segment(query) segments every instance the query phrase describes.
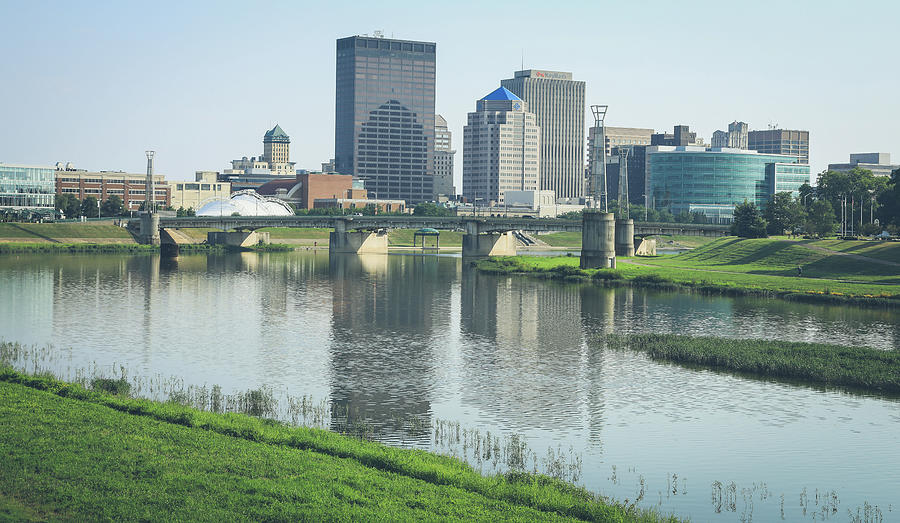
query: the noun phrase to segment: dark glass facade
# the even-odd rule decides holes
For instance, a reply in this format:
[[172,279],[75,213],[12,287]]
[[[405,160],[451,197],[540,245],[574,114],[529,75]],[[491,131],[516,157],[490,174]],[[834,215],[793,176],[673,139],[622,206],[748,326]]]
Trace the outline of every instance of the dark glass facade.
[[436,43],[356,36],[337,40],[335,147],[335,171],[351,175],[363,181],[372,198],[403,199],[412,202],[431,200],[434,196],[435,56]]

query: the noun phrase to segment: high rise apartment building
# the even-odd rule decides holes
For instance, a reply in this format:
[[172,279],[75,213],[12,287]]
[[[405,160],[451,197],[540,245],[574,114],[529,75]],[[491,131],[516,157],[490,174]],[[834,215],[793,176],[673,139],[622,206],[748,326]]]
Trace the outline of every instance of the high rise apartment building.
[[729,148],[744,149],[748,149],[749,129],[748,123],[735,121],[728,125],[728,132],[718,130],[713,133],[711,141],[711,146],[715,148],[720,148],[724,147]]
[[528,111],[527,103],[505,88],[501,87],[476,102],[476,111],[469,113],[463,135],[463,196],[470,202],[487,204],[491,202],[504,203],[504,191],[539,191],[540,157],[540,130],[536,123],[536,115]]
[[572,80],[572,73],[531,69],[514,72],[514,78],[502,80],[501,85],[527,103],[529,111],[535,115],[537,125],[540,129],[540,178],[538,190],[553,190],[558,198],[578,198],[586,195],[586,188],[584,170],[585,82]]
[[453,184],[454,156],[456,151],[452,149],[452,134],[448,127],[446,120],[440,115],[436,115],[435,120],[434,176],[434,190],[435,200],[439,196],[455,197],[455,188]]
[[434,194],[435,86],[436,43],[361,36],[337,39],[335,130],[335,170],[364,181],[365,187],[373,198],[403,199],[414,202],[430,200]]
[[750,131],[748,135],[748,148],[762,153],[794,156],[799,158],[799,163],[809,164],[809,132],[801,130],[770,129]]

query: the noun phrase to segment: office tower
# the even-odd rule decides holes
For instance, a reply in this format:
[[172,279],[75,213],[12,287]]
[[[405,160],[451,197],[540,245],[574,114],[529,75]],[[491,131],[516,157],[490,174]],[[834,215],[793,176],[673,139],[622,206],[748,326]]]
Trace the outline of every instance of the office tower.
[[464,128],[463,163],[463,195],[470,202],[487,204],[491,202],[503,203],[505,190],[534,191],[539,190],[540,158],[540,130],[536,123],[536,115],[528,111],[528,104],[506,88],[501,87],[476,102],[476,112],[468,113],[467,124]]
[[[649,128],[636,128],[603,126],[607,160],[612,156],[612,149],[619,146],[646,145],[650,145],[651,137],[654,133],[654,130]],[[591,153],[597,127],[591,126],[588,131],[589,155],[588,165],[592,160]]]
[[900,165],[891,163],[890,153],[850,153],[850,163],[838,164],[828,164],[828,171],[847,172],[855,168],[865,169],[871,171],[874,176],[890,176],[894,170],[900,169]]
[[402,199],[413,202],[429,200],[433,197],[435,106],[435,43],[389,39],[376,35],[375,37],[355,36],[337,40],[335,147],[335,167],[337,172],[351,175],[363,181],[371,196],[377,198]]
[[710,146],[718,148],[724,147],[742,149],[748,149],[748,144],[749,128],[747,123],[735,121],[728,125],[728,132],[718,130],[713,133]]
[[277,123],[274,128],[265,133],[263,142],[264,148],[264,152],[261,160],[268,162],[271,164],[284,163],[290,162],[289,156],[290,138]]
[[435,201],[439,196],[455,197],[455,188],[453,184],[453,161],[456,150],[452,150],[452,134],[448,127],[445,119],[440,115],[435,115],[435,122],[434,172],[434,197]]
[[501,80],[501,86],[509,90],[528,104],[529,111],[534,114],[541,133],[540,175],[539,190],[554,190],[557,198],[578,198],[586,195],[584,170],[585,82],[572,80],[572,73],[540,70],[523,70],[514,73],[514,78]]
[[801,130],[770,129],[750,131],[748,137],[748,148],[762,153],[787,155],[799,157],[800,163],[809,164],[809,132]]

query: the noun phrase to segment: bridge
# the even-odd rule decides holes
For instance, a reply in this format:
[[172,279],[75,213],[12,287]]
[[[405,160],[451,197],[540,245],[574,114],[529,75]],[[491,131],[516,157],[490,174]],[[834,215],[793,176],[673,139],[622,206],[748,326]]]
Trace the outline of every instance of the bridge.
[[[241,216],[165,217],[144,214],[128,223],[129,228],[140,231],[139,238],[146,243],[172,243],[171,237],[160,240],[159,229],[207,228],[227,231],[222,233],[211,233],[210,239],[218,242],[243,245],[255,230],[268,227],[327,228],[334,229],[330,237],[330,251],[335,252],[366,253],[387,253],[387,229],[430,229],[464,231],[463,256],[515,255],[516,242],[512,232],[582,232],[584,240],[585,223],[603,221],[599,233],[612,235],[614,217],[610,214],[585,212],[582,220],[570,220],[545,218],[446,216],[442,217],[409,215],[405,216]],[[633,238],[651,235],[682,235],[715,237],[728,235],[728,226],[719,225],[636,222],[629,220],[618,220],[615,225],[621,243],[631,242],[633,251]],[[589,230],[588,236],[593,237],[595,232]]]

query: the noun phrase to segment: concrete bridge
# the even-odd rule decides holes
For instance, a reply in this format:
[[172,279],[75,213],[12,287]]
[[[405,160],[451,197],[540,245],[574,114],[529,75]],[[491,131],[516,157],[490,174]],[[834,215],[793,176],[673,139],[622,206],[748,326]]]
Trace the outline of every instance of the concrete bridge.
[[[387,229],[430,229],[464,231],[462,252],[464,257],[516,255],[516,242],[512,231],[539,232],[582,232],[584,251],[590,249],[597,234],[610,235],[611,243],[632,244],[631,251],[623,246],[622,254],[634,253],[633,238],[651,235],[685,235],[715,237],[728,235],[728,226],[717,225],[656,223],[614,219],[613,215],[586,211],[581,221],[557,219],[454,216],[442,217],[418,216],[302,216],[266,217],[241,216],[205,217],[162,217],[144,214],[129,223],[129,227],[139,232],[140,240],[145,243],[170,243],[172,235],[164,233],[161,241],[159,229],[208,228],[234,232],[211,234],[210,241],[242,246],[251,236],[256,229],[270,227],[329,228],[335,229],[330,236],[330,251],[343,253],[387,253]],[[606,242],[598,257],[605,258],[608,253]]]

